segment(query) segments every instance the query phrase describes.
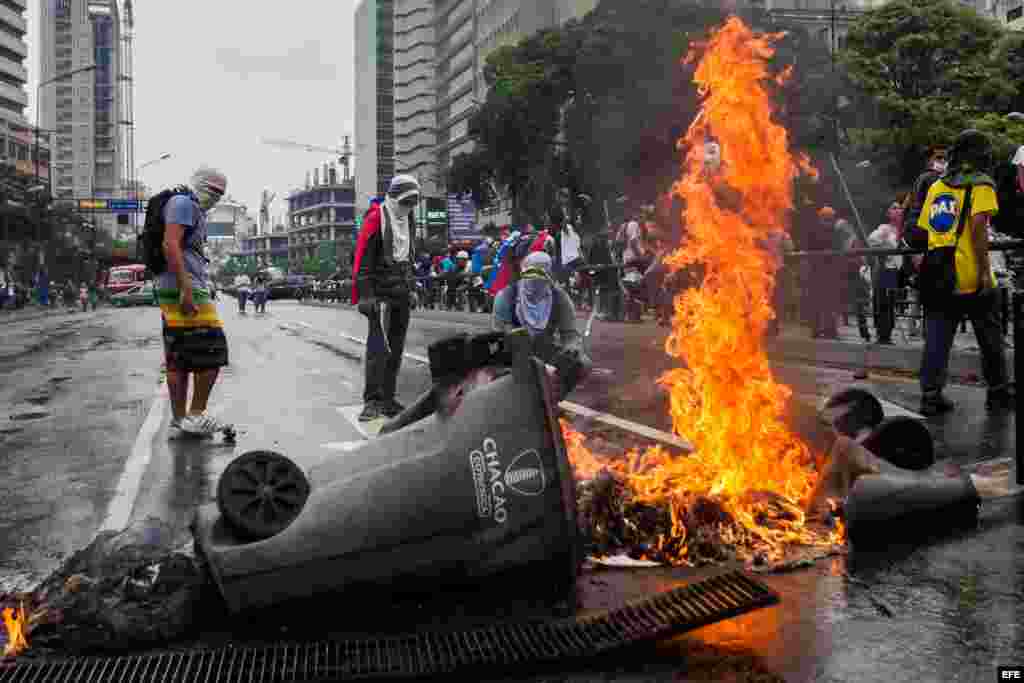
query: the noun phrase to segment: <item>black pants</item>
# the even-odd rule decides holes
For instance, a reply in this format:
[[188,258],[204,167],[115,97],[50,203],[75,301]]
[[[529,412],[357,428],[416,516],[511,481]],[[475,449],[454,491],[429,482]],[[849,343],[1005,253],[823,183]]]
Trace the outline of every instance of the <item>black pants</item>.
[[983,374],[989,390],[1001,388],[1008,382],[1008,370],[1002,336],[1001,304],[999,290],[992,289],[981,293],[954,296],[951,300],[940,305],[926,306],[925,317],[926,338],[920,374],[921,391],[926,394],[939,392],[946,386],[950,351],[959,325],[964,318],[970,318],[981,354]]
[[[410,319],[410,311],[407,298],[405,303],[388,303],[387,308],[388,313],[386,317],[387,331],[382,328],[379,315],[371,316],[367,341],[366,356],[364,400],[365,404],[394,400],[397,387],[397,380],[401,365],[405,341]],[[385,344],[385,333],[387,340]]]

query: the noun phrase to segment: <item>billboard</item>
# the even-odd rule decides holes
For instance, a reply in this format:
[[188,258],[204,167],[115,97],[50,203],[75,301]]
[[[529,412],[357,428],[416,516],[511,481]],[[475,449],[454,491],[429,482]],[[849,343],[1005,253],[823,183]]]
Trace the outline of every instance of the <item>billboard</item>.
[[483,237],[476,223],[476,207],[470,195],[449,194],[447,202],[447,216],[449,228],[449,241],[475,240]]

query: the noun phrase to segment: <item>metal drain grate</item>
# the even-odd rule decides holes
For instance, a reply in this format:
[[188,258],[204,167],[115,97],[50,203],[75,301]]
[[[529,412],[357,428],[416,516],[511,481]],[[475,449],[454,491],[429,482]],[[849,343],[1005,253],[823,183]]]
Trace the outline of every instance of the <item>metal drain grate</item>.
[[26,662],[0,668],[0,683],[118,683],[181,682],[268,683],[282,681],[333,681],[447,674],[472,667],[520,665],[566,658],[591,656],[631,643],[695,628],[778,602],[778,596],[765,585],[741,573],[730,572],[590,617],[505,625],[459,632],[435,633],[384,638],[277,645],[266,647],[235,647],[127,657],[84,658],[51,662]]

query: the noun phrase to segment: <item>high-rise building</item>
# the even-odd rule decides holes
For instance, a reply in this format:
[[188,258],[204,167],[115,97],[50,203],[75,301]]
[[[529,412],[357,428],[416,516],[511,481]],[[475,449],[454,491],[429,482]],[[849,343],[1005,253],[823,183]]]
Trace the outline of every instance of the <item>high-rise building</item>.
[[26,7],[26,0],[4,0],[0,5],[0,119],[6,122],[14,122],[22,127],[25,125],[24,112],[28,101],[25,86],[27,79],[27,72],[24,62],[27,55],[27,46],[25,40],[27,26],[24,14]]
[[426,195],[445,196],[443,182],[436,174],[434,152],[436,145],[436,101],[434,51],[434,23],[433,0],[394,0],[394,123],[395,173],[407,173],[418,178]]
[[[120,197],[122,172],[119,86],[121,46],[119,13],[116,0],[40,0],[39,83],[45,83],[63,74],[95,64],[96,69],[43,85],[40,94],[41,125],[45,129],[56,130],[53,175],[54,195],[59,198]],[[98,214],[96,218],[97,226],[113,234],[115,222],[114,215]]]
[[474,148],[468,130],[469,120],[476,106],[485,100],[487,92],[483,71],[487,56],[499,47],[513,43],[542,29],[558,26],[571,18],[583,16],[597,6],[597,0],[435,0],[435,51],[437,102],[436,125],[437,134],[436,161],[438,172],[444,174],[456,155],[469,152]]
[[357,206],[366,206],[371,196],[384,192],[390,179],[394,174],[395,143],[394,138],[394,0],[362,0],[355,11],[355,45],[356,171],[355,186]]

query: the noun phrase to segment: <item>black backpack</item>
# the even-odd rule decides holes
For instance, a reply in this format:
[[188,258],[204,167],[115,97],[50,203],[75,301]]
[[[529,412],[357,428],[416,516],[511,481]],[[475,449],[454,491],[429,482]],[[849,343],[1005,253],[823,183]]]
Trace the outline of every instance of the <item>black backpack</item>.
[[168,266],[163,249],[164,234],[165,232],[164,209],[168,201],[174,196],[183,194],[192,195],[191,189],[183,185],[164,190],[150,198],[147,204],[143,231],[138,238],[137,253],[140,254],[149,272],[156,275],[166,272]]

